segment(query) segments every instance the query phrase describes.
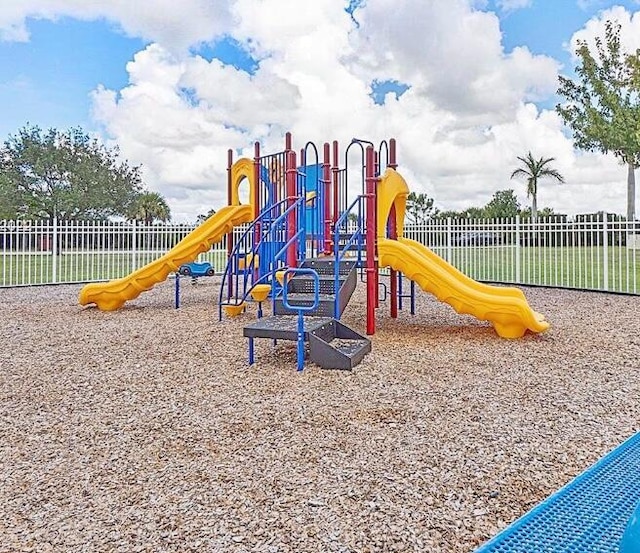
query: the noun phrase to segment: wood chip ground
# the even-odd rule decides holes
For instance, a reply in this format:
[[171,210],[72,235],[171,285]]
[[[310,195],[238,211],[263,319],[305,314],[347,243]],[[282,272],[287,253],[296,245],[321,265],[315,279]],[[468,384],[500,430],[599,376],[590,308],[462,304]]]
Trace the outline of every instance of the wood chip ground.
[[[531,305],[552,323],[550,332],[513,341],[500,339],[487,324],[458,314],[420,291],[415,316],[402,312],[398,320],[390,320],[386,304],[379,310],[373,350],[353,372],[324,371],[310,364],[303,373],[296,373],[294,344],[256,340],[257,365],[248,368],[242,326],[255,318],[255,305],[237,319],[217,322],[218,279],[210,278],[183,287],[182,308],[174,310],[172,282],[163,283],[115,313],[82,308],[76,303],[80,286],[0,289],[0,552],[377,552],[390,551],[469,552],[640,428],[640,297],[541,289],[524,289]],[[342,320],[356,330],[365,331],[364,287],[360,285]]]

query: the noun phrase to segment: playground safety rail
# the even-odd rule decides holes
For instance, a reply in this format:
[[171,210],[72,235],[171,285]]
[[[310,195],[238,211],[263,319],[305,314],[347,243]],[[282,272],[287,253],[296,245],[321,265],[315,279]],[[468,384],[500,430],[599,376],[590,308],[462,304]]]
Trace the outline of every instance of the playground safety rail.
[[[535,223],[520,218],[487,220],[479,219],[445,219],[416,224],[409,222],[405,227],[404,235],[421,243],[476,280],[517,285],[530,285],[615,292],[640,296],[640,223],[608,220],[613,216],[604,215],[571,221],[541,218]],[[162,255],[194,229],[195,225],[167,224],[146,225],[126,222],[64,221],[55,219],[51,221],[0,221],[0,287],[7,287],[95,282],[123,277]],[[197,261],[211,263],[217,273],[223,273],[227,260],[227,245],[225,238],[210,251],[200,255]],[[237,240],[247,227],[234,228],[233,235]],[[346,229],[358,227],[348,221]]]
[[[272,215],[282,209],[292,199],[284,199],[269,207],[265,208],[258,218],[251,223],[236,242],[222,277],[219,301],[219,320],[222,320],[222,310],[225,305],[240,305],[246,301],[252,291],[258,284],[272,284],[272,298],[278,293],[275,277],[275,273],[286,265],[285,258],[291,247],[304,241],[304,228],[300,228],[285,241],[278,239],[288,235],[291,214],[296,214],[303,204],[304,198],[298,198],[275,219],[271,219]],[[275,252],[272,259],[259,261],[259,253],[261,245],[269,243],[283,243],[279,250]],[[255,229],[258,225],[262,226],[259,240],[255,243]],[[245,262],[242,268],[238,262],[243,254]],[[261,270],[262,274],[258,274],[259,263],[263,263]],[[224,297],[225,289],[227,294],[226,301]],[[240,292],[240,283],[242,283],[242,292]]]
[[[334,227],[333,239],[335,263],[334,268],[334,290],[339,290],[340,263],[346,256],[353,245],[357,243],[356,254],[356,263],[359,268],[362,264],[362,251],[364,236],[364,219],[363,215],[365,196],[359,195],[337,220]],[[349,215],[352,214],[355,207],[358,209],[357,220],[355,227],[349,225]],[[334,306],[334,317],[339,319],[339,299],[337,295]],[[342,249],[340,247],[340,238],[342,234],[349,235]]]
[[[284,273],[283,298],[282,296],[284,308],[297,311],[297,372],[303,371],[304,365],[304,346],[305,342],[304,333],[304,313],[314,311],[319,305],[319,278],[318,274],[315,270],[308,268],[288,268]],[[314,286],[314,294],[312,303],[309,305],[291,305],[288,301],[287,283],[290,275],[308,275],[312,277]]]

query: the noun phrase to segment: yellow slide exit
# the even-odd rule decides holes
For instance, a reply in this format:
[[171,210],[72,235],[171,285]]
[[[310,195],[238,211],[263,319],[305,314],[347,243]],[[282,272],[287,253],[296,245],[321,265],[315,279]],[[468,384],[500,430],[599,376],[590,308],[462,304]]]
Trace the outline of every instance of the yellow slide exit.
[[[479,319],[488,321],[492,324],[499,336],[506,338],[521,338],[527,330],[535,333],[544,332],[550,325],[541,314],[531,309],[522,291],[516,288],[486,285],[470,278],[426,247],[418,242],[403,238],[403,228],[407,196],[409,189],[403,178],[395,170],[387,169],[378,186],[377,242],[378,246],[378,260],[380,268],[388,266],[397,271],[404,273],[410,280],[414,281],[424,290],[436,296],[439,300],[452,306],[457,313],[469,314]],[[387,221],[392,208],[395,209],[398,240],[385,238]]]
[[208,251],[212,245],[218,242],[237,225],[249,222],[253,219],[253,209],[251,205],[225,206],[191,232],[167,253],[143,267],[133,272],[128,276],[105,283],[94,283],[88,284],[80,291],[79,300],[80,305],[94,304],[102,311],[114,311],[123,306],[126,301],[136,298],[143,292],[149,290],[156,284],[165,280],[169,273],[177,271],[182,264],[194,261],[199,254]]
[[457,313],[469,314],[479,319],[490,321],[497,333],[504,338],[521,338],[527,330],[534,332],[542,332],[550,326],[543,316],[531,309],[523,293],[518,288],[492,286],[480,283],[468,277],[427,248],[416,242],[406,239],[393,240],[379,239],[378,244],[380,266],[388,266],[405,274],[409,279],[414,281],[424,290],[436,296],[439,300],[452,306]]

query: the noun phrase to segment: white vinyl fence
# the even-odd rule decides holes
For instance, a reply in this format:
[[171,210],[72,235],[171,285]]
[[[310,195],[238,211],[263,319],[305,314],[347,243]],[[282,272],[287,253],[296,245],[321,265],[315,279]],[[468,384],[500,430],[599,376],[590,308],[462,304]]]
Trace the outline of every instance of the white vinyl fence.
[[[424,225],[410,225],[405,228],[405,237],[418,240],[473,279],[490,282],[574,288],[640,294],[640,224],[614,220],[603,215],[597,218],[570,220],[541,220],[534,224],[517,218],[508,220],[437,220]],[[99,281],[122,277],[164,254],[195,227],[190,225],[145,225],[130,223],[54,222],[0,221],[0,287]],[[222,240],[210,251],[200,256],[197,261],[210,261],[217,272],[223,272],[226,262],[226,241]]]

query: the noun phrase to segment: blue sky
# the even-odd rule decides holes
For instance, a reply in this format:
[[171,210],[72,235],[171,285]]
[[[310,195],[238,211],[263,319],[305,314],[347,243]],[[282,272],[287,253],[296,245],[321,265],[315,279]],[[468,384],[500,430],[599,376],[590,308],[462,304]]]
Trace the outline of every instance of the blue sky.
[[113,88],[120,88],[127,83],[126,63],[144,46],[143,40],[125,37],[115,26],[104,21],[83,22],[69,18],[63,18],[57,21],[29,20],[28,27],[31,37],[29,42],[0,42],[0,137],[12,133],[28,122],[45,127],[67,128],[73,126],[91,127],[90,107],[90,92],[100,84]]
[[[29,122],[43,128],[80,126],[118,144],[127,160],[143,166],[146,185],[166,196],[177,220],[191,220],[205,205],[217,207],[224,201],[223,175],[226,148],[249,151],[254,140],[277,146],[285,129],[302,134],[300,140],[349,140],[351,136],[370,136],[374,141],[393,135],[402,140],[406,172],[415,179],[415,189],[429,193],[443,210],[485,204],[495,190],[518,186],[509,177],[514,159],[528,150],[557,158],[569,184],[542,192],[538,202],[569,213],[602,207],[623,212],[616,160],[578,153],[553,112],[558,72],[571,72],[573,63],[566,45],[577,32],[590,39],[611,13],[622,14],[633,37],[640,34],[640,0],[396,0],[315,0],[303,12],[290,10],[291,0],[207,0],[126,2],[118,0],[32,0],[22,9],[20,4],[0,5],[0,141]],[[483,167],[483,161],[492,156],[497,158],[491,168]],[[511,56],[521,46],[529,51]],[[523,205],[528,198],[518,189]]]

